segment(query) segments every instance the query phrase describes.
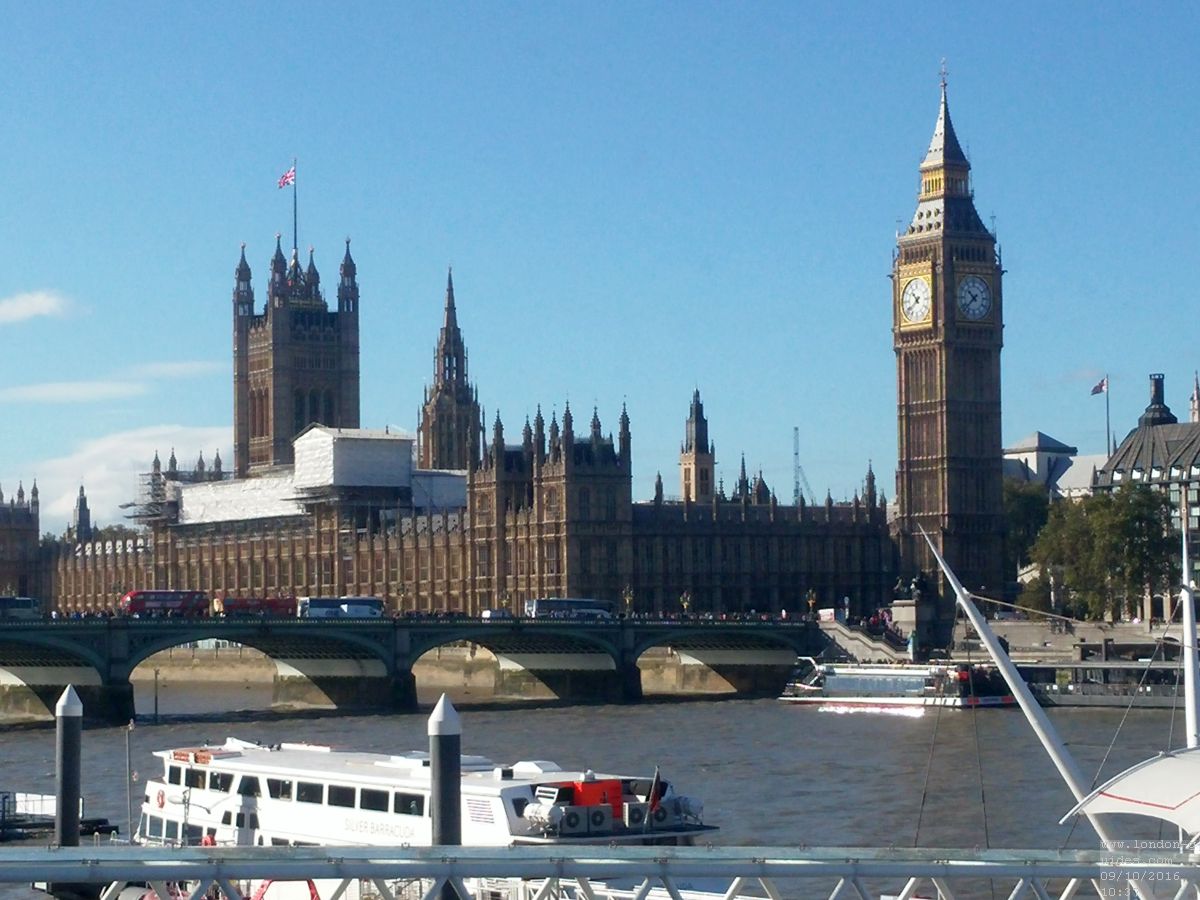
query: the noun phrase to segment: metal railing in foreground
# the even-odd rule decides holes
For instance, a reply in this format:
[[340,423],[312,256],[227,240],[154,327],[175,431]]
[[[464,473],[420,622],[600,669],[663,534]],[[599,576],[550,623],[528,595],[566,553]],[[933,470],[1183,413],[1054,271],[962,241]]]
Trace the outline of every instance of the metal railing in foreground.
[[491,896],[503,885],[518,900],[670,897],[771,898],[896,898],[934,897],[955,900],[971,896],[1059,898],[1127,896],[1134,879],[1161,898],[1200,897],[1200,857],[1170,849],[1131,848],[1128,852],[769,847],[602,847],[574,845],[554,847],[487,848],[433,847],[236,847],[155,849],[140,847],[11,848],[0,851],[0,883],[96,884],[101,900],[114,900],[127,885],[149,885],[162,900],[204,897],[215,886],[230,900],[245,898],[253,881],[335,881],[337,886],[322,885],[321,897],[335,898],[360,885],[386,900],[410,895],[436,899],[448,882],[465,898]]

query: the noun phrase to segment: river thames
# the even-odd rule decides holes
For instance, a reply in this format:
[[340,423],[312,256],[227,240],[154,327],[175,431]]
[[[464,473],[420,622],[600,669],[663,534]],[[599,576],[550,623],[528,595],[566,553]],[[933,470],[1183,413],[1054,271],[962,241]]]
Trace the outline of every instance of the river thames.
[[[549,759],[567,766],[624,774],[650,774],[657,764],[680,791],[703,799],[706,822],[720,826],[714,842],[743,845],[994,847],[1024,848],[1097,847],[1095,836],[1085,821],[1073,828],[1056,823],[1074,804],[1019,710],[929,711],[920,719],[863,713],[841,714],[765,700],[700,700],[629,705],[543,706],[470,706],[460,697],[464,751],[506,763],[525,758]],[[84,730],[83,775],[87,816],[105,816],[126,832],[126,739],[135,778],[133,796],[136,816],[141,781],[159,767],[152,750],[220,741],[230,735],[266,742],[307,741],[382,752],[427,748],[427,713],[359,716],[320,714],[284,719],[249,712],[227,715],[214,710],[258,703],[252,686],[177,684],[159,697],[163,720],[152,723],[153,697],[138,687],[139,721],[134,729],[93,727]],[[1050,716],[1087,776],[1092,778],[1114,739],[1102,779],[1179,741],[1183,714],[1157,710],[1058,709]],[[54,793],[54,728],[3,729],[0,740],[4,790]],[[1159,838],[1158,824],[1128,819],[1122,837]]]

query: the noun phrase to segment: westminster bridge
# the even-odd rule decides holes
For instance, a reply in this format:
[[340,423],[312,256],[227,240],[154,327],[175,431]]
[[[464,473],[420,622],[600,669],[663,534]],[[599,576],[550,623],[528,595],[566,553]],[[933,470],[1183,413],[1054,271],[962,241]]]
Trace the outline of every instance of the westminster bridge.
[[315,692],[342,710],[416,711],[417,685],[412,666],[424,655],[444,647],[468,645],[486,648],[499,660],[497,679],[509,681],[497,693],[513,695],[522,680],[535,679],[563,700],[633,702],[642,698],[642,674],[637,662],[648,651],[667,648],[679,659],[714,670],[739,694],[755,696],[779,694],[797,655],[816,655],[826,643],[816,623],[801,621],[741,621],[616,619],[596,621],[521,618],[493,620],[472,619],[114,618],[6,621],[0,627],[0,712],[35,712],[40,705],[50,710],[66,684],[75,685],[90,718],[121,725],[134,718],[133,670],[159,652],[215,639],[256,649],[275,663],[273,706],[288,706]]

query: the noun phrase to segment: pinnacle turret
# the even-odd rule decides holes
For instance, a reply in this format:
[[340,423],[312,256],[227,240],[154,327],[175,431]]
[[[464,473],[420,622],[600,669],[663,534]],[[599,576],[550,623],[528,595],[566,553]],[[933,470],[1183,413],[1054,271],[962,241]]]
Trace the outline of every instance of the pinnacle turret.
[[245,252],[246,246],[245,242],[241,242],[241,253],[239,261],[235,269],[235,279],[238,283],[243,282],[249,283],[252,273],[247,261]]
[[305,279],[314,296],[317,296],[320,279],[319,273],[315,265],[314,254],[314,248],[310,245],[308,262],[305,275]]
[[286,274],[287,266],[287,261],[283,253],[281,245],[281,233],[276,233],[277,242],[274,255],[271,263],[272,281],[282,281]]

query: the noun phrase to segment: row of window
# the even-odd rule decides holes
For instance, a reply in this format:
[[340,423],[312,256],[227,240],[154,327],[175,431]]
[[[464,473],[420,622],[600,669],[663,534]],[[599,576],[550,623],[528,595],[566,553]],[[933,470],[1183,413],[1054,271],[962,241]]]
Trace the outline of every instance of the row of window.
[[[424,817],[426,809],[425,796],[421,794],[300,780],[265,778],[267,793],[272,799],[399,814]],[[227,793],[256,798],[262,796],[260,778],[253,775],[240,775],[235,791],[233,773],[171,766],[168,770],[167,782],[195,789]]]

